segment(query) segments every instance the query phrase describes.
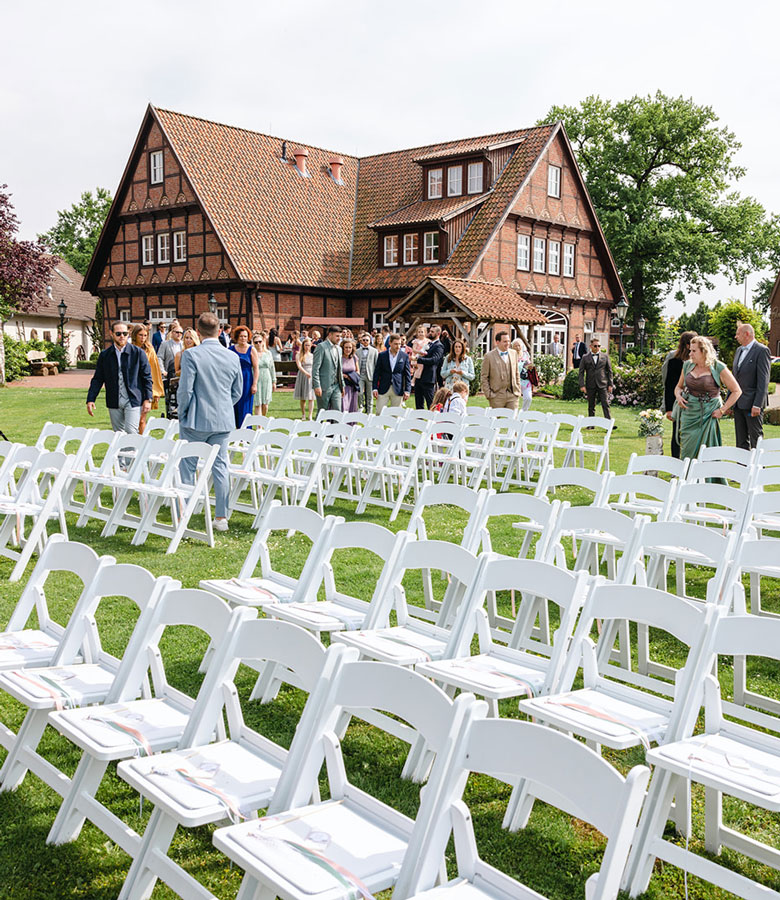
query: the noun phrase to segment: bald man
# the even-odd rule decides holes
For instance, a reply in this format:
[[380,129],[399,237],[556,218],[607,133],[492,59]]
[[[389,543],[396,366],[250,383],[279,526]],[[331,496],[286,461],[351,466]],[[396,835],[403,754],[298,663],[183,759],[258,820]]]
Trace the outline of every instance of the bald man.
[[770,372],[770,353],[766,346],[757,342],[753,326],[749,324],[742,324],[737,328],[736,337],[739,346],[735,354],[732,367],[735,378],[743,391],[734,408],[735,433],[737,447],[754,450],[758,441],[763,435],[763,408],[768,404],[768,388]]

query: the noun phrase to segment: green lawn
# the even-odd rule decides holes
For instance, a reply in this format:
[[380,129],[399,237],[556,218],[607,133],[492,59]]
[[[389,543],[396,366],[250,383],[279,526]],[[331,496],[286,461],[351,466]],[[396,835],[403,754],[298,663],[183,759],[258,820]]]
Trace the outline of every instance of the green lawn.
[[[49,848],[44,841],[59,804],[59,797],[30,775],[17,792],[0,795],[0,900],[55,900],[59,898],[116,898],[127,870],[128,857],[89,823],[74,844]],[[468,798],[484,857],[553,898],[564,900],[584,896],[584,882],[599,864],[603,843],[591,829],[538,803],[528,829],[511,836],[499,829],[508,787],[485,778],[474,778],[468,788]],[[96,551],[146,567],[157,575],[169,574],[194,588],[204,578],[236,576],[253,536],[249,516],[235,515],[228,534],[218,536],[216,549],[185,540],[174,557],[165,556],[166,541],[153,535],[143,547],[130,547],[131,532],[122,529],[114,538],[102,540],[97,522],[79,530],[70,516],[71,538],[89,543]],[[33,444],[45,420],[109,428],[108,415],[101,404],[93,421],[86,414],[81,390],[0,389],[0,428],[9,439]],[[418,788],[398,781],[404,746],[357,722],[346,735],[344,746],[350,777],[405,812],[415,811]],[[177,834],[172,853],[221,899],[235,897],[241,877],[212,847],[210,827]],[[286,744],[290,740],[304,699],[293,689],[283,690],[277,701],[266,706],[247,701],[253,678],[242,670],[238,682],[248,723]],[[200,682],[196,664],[205,639],[187,629],[175,629],[163,647],[167,670],[175,686],[194,694]],[[351,593],[368,598],[382,562],[361,551],[344,552],[335,561],[337,577]],[[149,816],[149,804],[140,813],[137,796],[111,769],[104,782],[99,797],[138,831]],[[643,452],[643,442],[636,434],[636,412],[616,409],[617,430],[611,443],[612,469],[622,473],[632,452]],[[100,624],[107,649],[121,654],[134,620],[128,606],[117,599],[101,608]],[[780,819],[729,801],[724,807],[732,821],[743,821],[777,845],[780,841]],[[646,898],[657,900],[684,897],[682,873],[670,866],[658,866]],[[71,774],[78,758],[68,742],[49,729],[42,743],[46,757]],[[464,517],[438,510],[427,518],[429,537],[458,540]],[[72,608],[77,585],[63,577],[48,590],[56,619],[64,621]],[[780,891],[780,874],[729,852],[723,858],[739,870]],[[299,535],[289,541],[282,535],[275,544],[290,575],[300,570],[307,549]],[[7,583],[12,563],[1,559],[0,623],[6,623],[23,587]],[[491,530],[496,551],[517,553],[517,531],[499,521]],[[23,708],[7,697],[0,697],[1,720],[16,730],[23,717]],[[732,896],[689,877],[689,898],[724,898]],[[694,818],[698,831],[690,847],[702,853],[703,794],[694,791]],[[276,415],[295,415],[298,406],[289,392],[275,396],[271,412]],[[642,750],[611,754],[610,759],[624,771],[643,760]],[[536,400],[534,408],[584,413],[584,404]],[[760,688],[777,696],[775,671],[756,674]],[[388,525],[388,511],[370,507],[362,519]],[[406,589],[411,602],[421,602],[420,582],[412,579]],[[341,502],[330,511],[354,519],[354,506]],[[655,642],[655,653],[673,656],[676,648]],[[733,443],[733,426],[729,420],[724,426],[724,443]],[[175,896],[167,888],[157,885],[155,899]],[[727,685],[731,670],[727,659],[719,670]],[[506,703],[502,713],[517,716],[517,705]],[[393,529],[404,527],[409,514],[401,514]],[[780,428],[767,428],[767,435],[780,435]]]

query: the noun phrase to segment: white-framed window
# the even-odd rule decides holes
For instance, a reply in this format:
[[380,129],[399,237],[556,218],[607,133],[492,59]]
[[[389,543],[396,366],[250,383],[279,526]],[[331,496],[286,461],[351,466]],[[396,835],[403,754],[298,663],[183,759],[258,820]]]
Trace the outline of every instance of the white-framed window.
[[187,252],[186,231],[178,231],[173,233],[173,246],[174,262],[185,262],[187,258]]
[[548,272],[552,275],[560,275],[560,242],[551,240],[548,244]]
[[481,193],[483,189],[483,162],[468,163],[468,194],[474,194]]
[[561,167],[553,165],[548,165],[548,183],[547,188],[548,196],[559,198],[561,195]]
[[149,320],[152,324],[162,323],[169,324],[176,316],[176,307],[161,307],[147,311]]
[[435,231],[424,233],[424,263],[437,263],[439,260],[439,233]]
[[142,265],[154,265],[154,235],[142,235]]
[[158,184],[164,182],[164,172],[163,151],[161,150],[150,152],[150,184]]
[[157,236],[157,260],[159,264],[163,264],[170,263],[170,233],[162,233]]
[[447,190],[448,196],[458,196],[462,194],[462,177],[463,171],[462,166],[450,166],[448,169],[448,188]]
[[[119,311],[119,321],[121,322],[130,323],[130,309],[123,309]],[[48,339],[45,336],[44,334],[44,339]]]
[[545,239],[539,238],[534,238],[533,245],[534,250],[533,255],[533,271],[539,273],[543,273],[546,271],[545,260]]
[[530,268],[530,236],[523,234],[517,234],[517,270],[528,271]]
[[372,312],[372,328],[379,330],[386,324],[385,313],[381,312]]
[[384,238],[384,266],[398,266],[398,235],[386,235]]
[[403,235],[403,265],[416,265],[419,261],[419,237],[417,233]]
[[563,275],[566,277],[574,277],[575,273],[575,245],[571,243],[564,243],[563,248]]
[[429,169],[428,176],[428,199],[441,198],[442,196],[442,192],[443,172],[442,168]]
[[220,326],[228,323],[228,306],[217,306],[217,316],[219,320]]

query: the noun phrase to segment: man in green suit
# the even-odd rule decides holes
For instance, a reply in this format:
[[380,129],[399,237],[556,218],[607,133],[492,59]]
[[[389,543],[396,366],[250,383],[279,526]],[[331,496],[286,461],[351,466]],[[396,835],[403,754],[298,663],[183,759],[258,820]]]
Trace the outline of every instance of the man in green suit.
[[341,352],[338,345],[340,330],[337,326],[331,325],[328,329],[326,339],[317,345],[313,354],[312,371],[312,385],[317,400],[318,410],[341,410],[344,385],[341,361]]

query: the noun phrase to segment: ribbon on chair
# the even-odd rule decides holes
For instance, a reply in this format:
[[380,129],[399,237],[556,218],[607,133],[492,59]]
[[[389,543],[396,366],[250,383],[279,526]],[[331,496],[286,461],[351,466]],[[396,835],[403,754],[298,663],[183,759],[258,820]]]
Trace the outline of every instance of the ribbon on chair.
[[645,750],[650,750],[650,742],[646,734],[641,728],[623,720],[595,707],[582,703],[578,703],[573,701],[559,700],[551,698],[546,698],[544,702],[550,705],[557,705],[577,711],[601,720],[617,724],[636,734]]
[[86,718],[108,728],[119,732],[130,738],[136,749],[136,755],[143,756],[151,756],[153,751],[145,735],[139,730],[129,725],[124,723],[119,719],[110,719],[93,715],[91,715]]

